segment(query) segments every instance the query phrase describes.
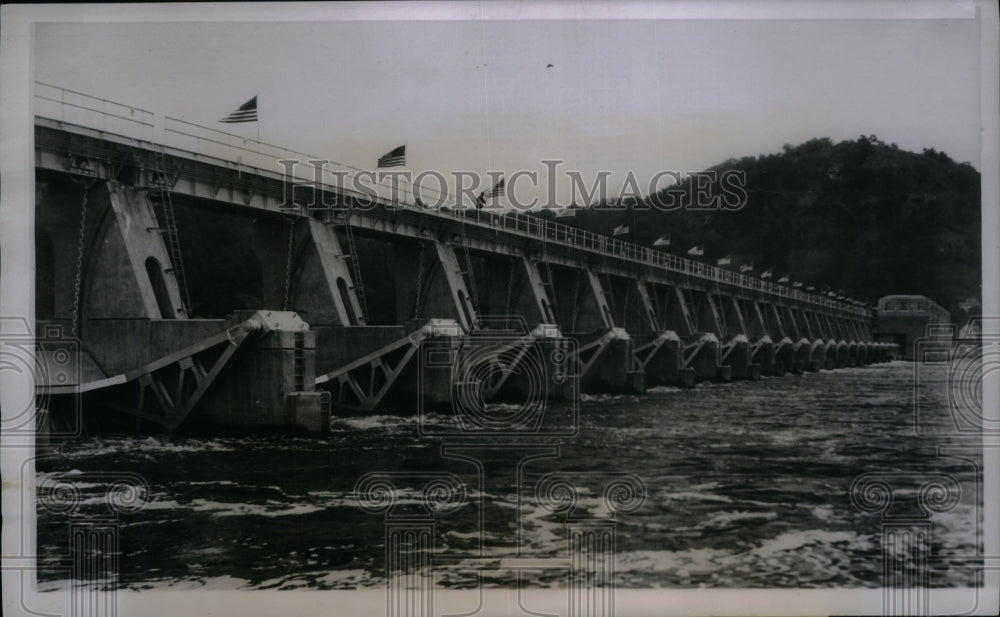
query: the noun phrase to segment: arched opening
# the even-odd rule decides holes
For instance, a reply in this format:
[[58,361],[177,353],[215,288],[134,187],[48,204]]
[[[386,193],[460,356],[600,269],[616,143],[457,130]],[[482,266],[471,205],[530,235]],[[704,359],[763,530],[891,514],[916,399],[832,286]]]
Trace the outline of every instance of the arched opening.
[[338,277],[337,282],[337,286],[341,301],[346,311],[349,325],[357,325],[358,323],[346,281],[343,277]]
[[155,298],[161,318],[166,319],[175,319],[176,317],[166,284],[164,280],[161,266],[155,258],[150,257],[145,260],[145,266],[149,280],[152,286]]
[[35,319],[52,319],[56,318],[55,309],[55,255],[53,242],[48,234],[36,229],[35,237]]

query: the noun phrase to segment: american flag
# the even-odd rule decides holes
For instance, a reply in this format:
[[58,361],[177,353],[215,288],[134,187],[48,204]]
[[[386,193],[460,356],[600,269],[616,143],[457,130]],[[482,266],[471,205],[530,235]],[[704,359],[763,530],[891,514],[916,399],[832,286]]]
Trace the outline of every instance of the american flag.
[[768,269],[761,274],[761,279],[767,279],[772,277],[773,275],[773,269]]
[[659,246],[670,246],[670,236],[671,235],[667,234],[656,239],[653,244],[654,247]]
[[477,208],[480,209],[484,206],[487,200],[505,195],[505,186],[504,188],[505,179],[501,178],[491,190],[487,192],[485,191],[479,195],[476,201]]
[[555,214],[555,218],[574,217],[576,216],[576,209],[570,208],[564,208],[557,210]]
[[236,110],[219,121],[225,123],[232,123],[253,122],[258,120],[257,96],[254,97],[242,105]]
[[613,229],[612,237],[629,234],[630,230],[630,227],[626,225],[620,225]]
[[729,265],[731,262],[731,257],[732,256],[728,255],[726,256],[718,259],[717,261],[717,265]]
[[688,255],[695,256],[704,256],[704,245],[698,245],[691,248],[687,253]]
[[493,188],[490,192],[485,195],[487,199],[503,196],[505,195],[505,179],[501,178],[497,184]]
[[754,268],[753,264],[744,264],[740,266],[739,270],[741,273],[749,271],[751,272],[755,269]]
[[384,155],[378,158],[377,165],[378,168],[384,168],[400,166],[405,166],[405,145],[396,148]]
[[789,275],[786,275],[782,277],[776,282],[785,284],[789,283],[790,279]]

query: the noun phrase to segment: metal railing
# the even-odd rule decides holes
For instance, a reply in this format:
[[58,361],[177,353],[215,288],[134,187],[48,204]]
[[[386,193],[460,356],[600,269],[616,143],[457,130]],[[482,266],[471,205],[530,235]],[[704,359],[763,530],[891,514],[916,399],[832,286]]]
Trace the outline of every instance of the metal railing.
[[52,119],[60,122],[84,126],[142,141],[153,141],[155,114],[150,111],[94,96],[36,81],[34,95],[35,115]]
[[919,314],[950,318],[950,313],[938,304],[927,298],[918,299],[914,298],[906,299],[890,299],[883,299],[878,308],[880,314],[889,315],[900,315]]
[[[361,186],[359,175],[364,174],[371,181],[363,187],[373,192],[381,205],[508,231],[558,245],[587,251],[717,283],[737,286],[866,317],[872,314],[867,308],[660,251],[517,211],[495,213],[496,207],[480,208],[443,191],[415,185],[406,179],[386,177],[379,181],[375,172],[167,116],[162,117],[162,125],[157,125],[154,112],[42,83],[36,82],[36,116],[87,127],[143,141],[152,141],[158,130],[162,131],[162,146],[227,162],[251,172],[264,170],[280,174],[286,181],[317,185],[332,192],[353,193],[371,201],[373,195],[348,188]],[[309,161],[323,161],[321,166]]]
[[[399,203],[415,206],[418,202],[439,204],[443,207],[461,207],[454,197],[444,192],[424,187],[416,187],[404,178],[394,183],[391,177],[377,178],[377,172],[352,166],[344,163],[193,123],[165,115],[163,128],[165,146],[223,160],[251,169],[275,172],[294,182],[313,184],[318,183],[328,188],[351,191],[348,187],[364,187],[373,191],[378,199],[391,203]],[[363,184],[359,175],[367,175],[369,182]]]
[[581,249],[658,268],[672,272],[755,290],[864,316],[871,315],[867,309],[827,297],[802,291],[708,264],[634,244],[541,218],[517,212],[502,214],[485,213],[481,210],[476,210],[475,220],[479,222],[488,217],[488,225],[517,232],[560,245]]

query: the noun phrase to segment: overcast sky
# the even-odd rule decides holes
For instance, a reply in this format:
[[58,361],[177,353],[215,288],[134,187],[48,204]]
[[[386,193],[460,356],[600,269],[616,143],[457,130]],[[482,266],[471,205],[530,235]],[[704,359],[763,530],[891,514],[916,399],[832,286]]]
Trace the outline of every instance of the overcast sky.
[[[735,157],[780,151],[782,145],[825,136],[839,141],[870,133],[913,152],[932,147],[979,168],[979,24],[974,20],[560,20],[518,21],[326,21],[266,23],[192,23],[40,24],[36,30],[35,79],[253,137],[335,160],[370,169],[379,155],[405,143],[411,170],[541,170],[541,159],[560,159],[588,175],[607,168],[620,183],[629,170],[645,183],[657,170],[698,170]],[[222,125],[217,121],[255,94],[259,97],[260,124]]]

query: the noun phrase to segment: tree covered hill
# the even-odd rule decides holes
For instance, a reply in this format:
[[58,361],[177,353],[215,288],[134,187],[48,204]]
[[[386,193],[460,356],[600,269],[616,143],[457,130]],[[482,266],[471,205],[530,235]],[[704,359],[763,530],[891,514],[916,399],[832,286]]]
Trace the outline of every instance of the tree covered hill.
[[921,153],[905,152],[872,136],[836,143],[824,137],[795,146],[786,145],[781,153],[728,160],[711,171],[742,170],[745,174],[746,205],[738,210],[694,211],[680,207],[667,211],[650,204],[669,202],[665,191],[693,193],[691,177],[639,203],[609,207],[607,203],[578,210],[576,218],[559,219],[608,236],[617,225],[630,225],[628,239],[649,247],[659,236],[670,234],[671,245],[666,251],[683,255],[694,245],[705,245],[705,261],[732,254],[732,267],[751,262],[757,275],[772,267],[775,280],[786,274],[818,289],[843,290],[848,296],[871,302],[890,294],[924,294],[948,309],[959,322],[963,321],[959,304],[970,298],[980,298],[981,264],[980,175],[969,163],[957,163],[944,154],[930,149]]

